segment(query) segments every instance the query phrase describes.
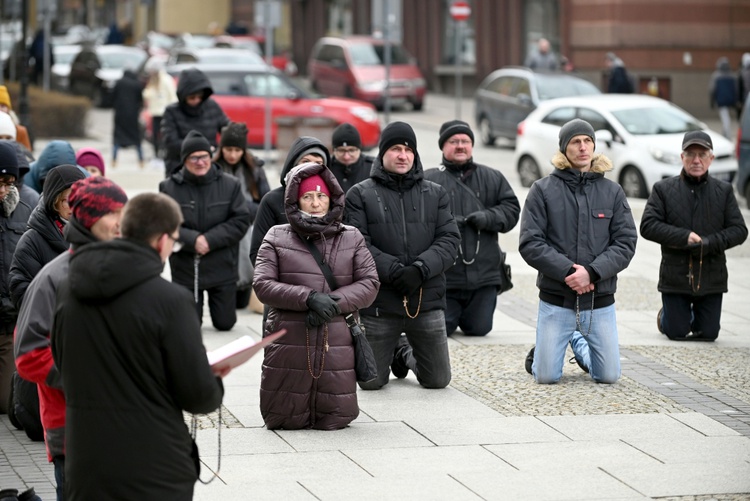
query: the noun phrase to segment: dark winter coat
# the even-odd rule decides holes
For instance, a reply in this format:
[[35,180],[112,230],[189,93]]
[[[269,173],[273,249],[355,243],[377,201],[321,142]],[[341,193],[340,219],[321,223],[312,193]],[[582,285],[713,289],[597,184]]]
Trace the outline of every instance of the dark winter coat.
[[270,191],[262,198],[255,220],[252,235],[250,253],[250,258],[254,266],[258,251],[265,236],[269,229],[275,225],[288,223],[284,205],[284,201],[287,175],[295,165],[295,161],[301,152],[312,147],[318,147],[327,152],[325,145],[315,138],[306,136],[298,138],[292,145],[280,173],[280,182],[281,186]]
[[[602,155],[594,155],[590,172],[582,173],[572,168],[563,153],[557,153],[553,159],[555,169],[550,175],[535,182],[528,193],[522,213],[519,250],[524,260],[539,273],[536,282],[542,300],[563,307],[574,308],[577,294],[564,281],[575,263],[586,268],[595,286],[595,307],[608,306],[614,302],[618,273],[628,266],[635,252],[637,235],[630,207],[620,185],[604,177],[604,173],[612,168],[611,161]],[[591,304],[591,292],[582,297],[581,304]]]
[[[661,244],[662,257],[659,274],[658,290],[663,293],[689,294],[696,296],[727,292],[728,277],[725,250],[741,244],[747,239],[748,231],[734,195],[732,185],[707,175],[700,179],[689,177],[683,170],[680,175],[660,181],[655,184],[644,211],[640,228],[642,237]],[[702,238],[702,244],[688,245],[689,232],[695,232]],[[692,287],[688,276],[691,261],[693,265],[694,283]],[[702,271],[700,265],[701,251],[703,255]]]
[[70,259],[69,276],[58,289],[52,339],[52,352],[55,364],[63,375],[63,388],[66,400],[66,464],[65,495],[67,500],[120,499],[158,500],[170,499],[190,500],[197,477],[195,450],[182,412],[205,413],[213,411],[221,404],[223,390],[220,380],[211,373],[201,338],[200,327],[191,294],[181,287],[162,279],[163,264],[157,252],[147,245],[123,239],[111,241],[90,243],[74,253]]
[[[370,178],[352,187],[346,195],[345,222],[359,229],[363,235],[376,263],[381,286],[378,296],[372,306],[362,311],[367,314],[377,316],[382,313],[405,316],[403,297],[393,286],[394,273],[402,267],[419,263],[423,274],[421,311],[444,309],[446,286],[445,271],[452,266],[457,256],[460,236],[455,220],[450,210],[450,202],[447,192],[440,185],[424,179],[424,174],[419,155],[415,153],[413,169],[403,175],[391,174],[384,169],[378,158],[373,165]],[[416,291],[409,299],[409,305],[418,305],[420,292]]]
[[180,230],[180,240],[184,245],[181,251],[170,255],[170,265],[173,281],[193,289],[194,274],[195,240],[200,235],[204,235],[211,250],[200,258],[199,273],[199,286],[202,290],[236,282],[238,278],[238,251],[239,243],[247,231],[250,223],[248,210],[237,179],[224,173],[217,165],[213,164],[211,170],[204,176],[196,177],[184,167],[159,184],[159,191],[165,193],[177,201],[181,208],[184,220]]
[[709,85],[709,93],[712,106],[725,107],[736,107],[738,100],[738,93],[739,89],[738,82],[736,75],[731,72],[731,68],[726,58],[720,58],[717,64],[717,69],[712,73]]
[[[65,400],[60,373],[52,359],[50,338],[55,310],[57,290],[59,285],[68,274],[71,252],[64,252],[42,268],[30,283],[25,298],[20,308],[14,342],[14,354],[19,375],[25,380],[38,385],[38,401],[49,462],[55,457],[65,454],[64,434],[65,430]],[[80,223],[72,217],[65,229],[65,238],[74,248],[97,241],[96,237]]]
[[628,94],[633,92],[633,87],[630,76],[625,68],[621,63],[612,67],[609,77],[607,92],[610,93],[615,93]]
[[2,275],[0,279],[0,335],[12,335],[16,322],[18,311],[11,297],[9,282],[9,275],[14,252],[27,227],[27,222],[31,214],[32,210],[27,204],[20,200],[19,194],[15,186],[11,188],[0,203],[0,255]]
[[113,144],[123,147],[136,146],[141,144],[141,132],[139,122],[139,117],[143,104],[142,92],[144,87],[134,72],[130,70],[125,70],[123,76],[116,84],[113,90],[112,98],[114,115],[114,127]]
[[[375,264],[362,236],[355,228],[343,225],[344,194],[327,168],[309,162],[293,170],[286,192],[286,208],[289,224],[275,226],[266,235],[257,256],[253,286],[260,301],[270,307],[264,336],[283,328],[288,334],[266,348],[263,362],[260,397],[261,412],[267,427],[291,429],[310,428],[327,430],[343,428],[359,415],[352,337],[343,315],[337,316],[322,327],[306,329],[305,322],[308,311],[306,301],[312,291],[335,294],[342,313],[347,314],[370,305],[377,294],[379,284]],[[303,215],[299,210],[297,195],[301,180],[317,173],[323,177],[331,192],[329,214],[319,218]],[[315,244],[332,270],[339,288],[332,291],[319,267],[302,238],[310,238]]]
[[347,166],[343,164],[334,158],[331,159],[330,169],[345,193],[354,185],[369,178],[373,163],[375,158],[361,153],[359,159],[354,164]]
[[453,165],[443,158],[443,166],[425,171],[425,178],[440,185],[448,192],[452,214],[460,221],[473,212],[482,211],[488,215],[490,221],[488,229],[478,231],[465,223],[458,225],[461,236],[458,258],[453,266],[446,271],[447,289],[475,290],[487,286],[493,285],[500,291],[504,279],[501,270],[501,251],[498,241],[498,233],[505,233],[513,229],[519,220],[520,206],[517,198],[506,178],[498,170],[470,161],[462,165]]
[[232,165],[228,164],[219,151],[214,158],[214,162],[221,168],[224,173],[232,175],[240,181],[242,192],[245,198],[250,218],[251,225],[255,220],[259,206],[262,199],[270,190],[270,186],[267,179],[265,171],[262,166],[262,160],[258,166],[257,161],[248,150],[238,164]]
[[73,165],[77,165],[75,151],[69,142],[60,140],[52,140],[44,149],[37,159],[37,160],[31,163],[29,172],[24,178],[24,184],[28,186],[38,193],[42,193],[43,189],[43,184],[49,171],[55,167],[65,164]]
[[[223,127],[229,123],[229,119],[219,105],[210,96],[214,93],[210,82],[202,71],[194,68],[183,70],[180,75],[176,92],[179,101],[166,107],[161,123],[161,139],[166,152],[165,167],[168,173],[174,172],[181,164],[181,146],[184,139],[191,130],[197,130],[208,140],[212,147],[217,147],[217,136]],[[203,101],[196,107],[188,106],[186,102],[187,95],[203,92]]]

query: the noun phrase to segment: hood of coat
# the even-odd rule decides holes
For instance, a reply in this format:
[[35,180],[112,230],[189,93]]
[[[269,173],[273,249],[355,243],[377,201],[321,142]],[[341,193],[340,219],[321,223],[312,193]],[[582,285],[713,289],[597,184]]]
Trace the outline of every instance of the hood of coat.
[[321,141],[316,138],[308,136],[301,136],[294,141],[289,151],[280,174],[280,182],[282,186],[286,186],[286,181],[287,175],[295,165],[298,159],[304,151],[314,148],[322,150],[325,154],[324,163],[327,166],[331,164],[331,158],[327,148]]
[[[333,174],[327,167],[314,163],[306,163],[293,168],[288,175],[285,193],[285,210],[289,223],[296,232],[302,236],[309,236],[321,234],[327,236],[340,232],[342,228],[342,222],[345,203],[345,194]],[[300,183],[305,179],[316,174],[321,176],[330,190],[330,201],[329,212],[321,217],[312,217],[302,213],[299,208],[298,195]]]
[[176,92],[177,96],[181,106],[185,106],[185,100],[189,95],[203,92],[203,102],[213,94],[213,90],[210,82],[207,76],[201,71],[195,68],[184,69],[180,74]]
[[[614,169],[611,160],[602,154],[595,154],[593,157],[590,172],[603,174]],[[551,161],[554,167],[557,169],[563,170],[573,168],[566,156],[561,152],[556,152]]]
[[161,275],[164,266],[156,250],[145,244],[125,239],[117,239],[106,242],[93,242],[82,247],[71,256],[69,274],[70,291],[75,297],[84,302],[102,302],[111,300],[141,283]]
[[57,168],[52,169],[47,176],[43,187],[42,196],[43,203],[48,214],[55,214],[56,212],[54,205],[55,201],[62,192],[71,187],[77,181],[88,177],[88,173],[75,165],[58,165]]
[[63,236],[66,241],[70,243],[73,248],[76,249],[80,246],[90,243],[98,241],[98,240],[89,229],[88,229],[73,216],[72,216],[66,225],[63,231]]
[[55,167],[64,164],[69,164],[76,165],[76,158],[75,151],[70,143],[60,140],[52,140],[44,149],[36,161],[30,163],[30,171],[25,182],[39,193],[41,193],[44,182],[49,171]]

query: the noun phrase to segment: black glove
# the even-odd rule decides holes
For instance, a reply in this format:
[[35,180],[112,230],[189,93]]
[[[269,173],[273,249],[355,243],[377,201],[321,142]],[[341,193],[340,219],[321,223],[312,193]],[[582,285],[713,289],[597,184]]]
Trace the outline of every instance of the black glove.
[[399,269],[394,274],[393,284],[397,291],[406,296],[409,296],[415,292],[421,285],[423,281],[422,271],[416,266],[410,265]]
[[318,327],[324,324],[327,320],[312,310],[309,310],[306,317],[306,325],[308,328],[313,327]]
[[454,218],[459,228],[465,226],[466,224],[466,217],[465,217],[461,215],[455,215]]
[[339,297],[314,291],[312,291],[309,296],[306,302],[308,308],[316,313],[327,321],[337,315],[341,314],[340,308],[336,301]]
[[478,211],[470,214],[466,217],[466,223],[471,226],[478,230],[483,230],[487,228],[490,223],[489,217],[486,212],[482,211]]

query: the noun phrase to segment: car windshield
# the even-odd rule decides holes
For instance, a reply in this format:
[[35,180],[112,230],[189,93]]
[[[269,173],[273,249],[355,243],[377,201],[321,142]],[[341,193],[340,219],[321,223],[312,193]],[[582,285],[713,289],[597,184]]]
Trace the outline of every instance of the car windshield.
[[628,132],[635,135],[671,134],[697,130],[703,130],[698,120],[680,109],[670,106],[660,106],[662,107],[639,108],[614,111],[612,113]]
[[145,52],[119,52],[117,53],[103,53],[99,54],[101,65],[103,69],[122,69],[126,68],[133,69],[138,68],[147,56]]
[[537,92],[540,101],[563,97],[579,96],[584,95],[601,94],[600,90],[595,86],[589,82],[578,78],[562,78],[551,75],[547,75],[537,74]]
[[[379,66],[385,64],[385,45],[364,43],[352,44],[350,50],[352,61],[355,66]],[[399,45],[391,44],[391,62],[395,65],[399,65],[410,64],[411,57],[407,51]]]
[[257,54],[252,52],[240,49],[228,49],[230,50],[219,52],[211,52],[199,54],[199,60],[201,63],[216,64],[228,64],[261,65],[265,65],[265,60]]

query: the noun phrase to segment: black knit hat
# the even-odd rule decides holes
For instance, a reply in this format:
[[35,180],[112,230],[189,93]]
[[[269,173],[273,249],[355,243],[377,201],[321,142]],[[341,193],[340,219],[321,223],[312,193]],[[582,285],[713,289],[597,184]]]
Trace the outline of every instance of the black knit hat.
[[411,126],[407,123],[398,121],[388,124],[382,131],[379,144],[379,158],[382,159],[386,151],[391,147],[395,145],[400,144],[407,146],[413,150],[416,155],[417,151],[417,143],[416,136]]
[[211,146],[208,140],[199,132],[195,130],[191,130],[184,139],[181,146],[181,163],[185,163],[186,158],[192,153],[204,151],[211,154]]
[[472,145],[474,144],[474,134],[467,122],[459,120],[452,120],[450,121],[444,122],[440,128],[440,134],[438,143],[441,150],[447,140],[454,135],[459,134],[465,134],[470,137]]
[[361,149],[361,138],[357,129],[352,125],[348,123],[343,123],[334,129],[332,137],[332,146],[334,149],[342,146],[346,147],[349,146],[359,148]]
[[566,151],[568,144],[572,138],[578,135],[585,135],[590,137],[595,143],[595,132],[592,126],[587,122],[581,119],[573,119],[562,126],[559,132],[559,150],[564,154]]
[[220,143],[220,147],[236,147],[245,150],[247,147],[247,138],[248,130],[245,123],[240,123],[233,122],[230,123],[222,129]]
[[7,141],[0,141],[0,175],[5,176],[12,176],[17,180],[19,176],[19,167],[18,158],[14,147]]

